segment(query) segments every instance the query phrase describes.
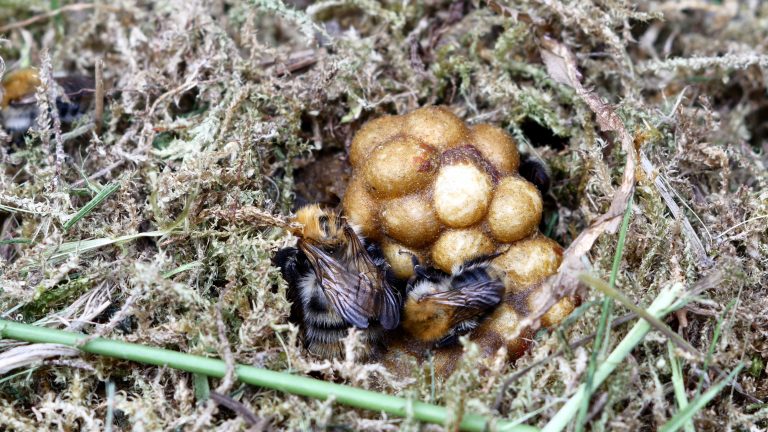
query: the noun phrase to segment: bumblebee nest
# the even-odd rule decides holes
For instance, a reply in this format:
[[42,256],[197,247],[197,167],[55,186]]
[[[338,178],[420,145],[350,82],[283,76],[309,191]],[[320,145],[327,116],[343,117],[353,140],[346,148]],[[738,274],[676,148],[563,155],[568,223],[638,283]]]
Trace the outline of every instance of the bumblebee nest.
[[[538,233],[543,207],[541,194],[535,186],[518,175],[520,158],[515,141],[504,130],[488,124],[467,125],[446,107],[427,106],[401,116],[386,116],[367,122],[355,135],[349,151],[349,159],[353,169],[352,178],[343,200],[343,208],[349,221],[359,227],[363,235],[379,243],[396,276],[405,280],[413,275],[412,257],[416,257],[420,263],[448,272],[467,261],[483,255],[500,254],[492,262],[504,272],[506,291],[504,302],[470,336],[480,346],[487,360],[503,345],[512,359],[518,357],[526,350],[531,333],[528,329],[518,329],[520,321],[531,309],[530,302],[537,302],[541,293],[537,284],[556,271],[562,260],[562,246]],[[390,369],[405,375],[403,356],[410,355],[421,360],[422,347],[412,339],[391,342],[385,363]],[[438,375],[450,375],[460,354],[454,346],[435,350],[435,368]],[[571,298],[564,298],[541,319],[545,326],[556,325],[574,309]]]
[[[433,266],[447,272],[473,258],[484,255],[499,254],[493,263],[505,273],[507,292],[510,302],[515,304],[516,314],[526,314],[529,301],[536,301],[538,283],[556,271],[562,259],[562,246],[538,233],[543,207],[541,194],[535,186],[518,175],[520,159],[515,141],[504,130],[488,124],[468,126],[447,108],[430,106],[399,116],[386,116],[367,122],[355,135],[348,155],[354,172],[343,201],[343,207],[348,220],[357,226],[365,236],[380,243],[382,251],[398,277],[407,280],[413,273],[412,257],[417,257],[420,263]],[[565,298],[543,318],[545,326],[557,324],[573,309],[573,300]]]

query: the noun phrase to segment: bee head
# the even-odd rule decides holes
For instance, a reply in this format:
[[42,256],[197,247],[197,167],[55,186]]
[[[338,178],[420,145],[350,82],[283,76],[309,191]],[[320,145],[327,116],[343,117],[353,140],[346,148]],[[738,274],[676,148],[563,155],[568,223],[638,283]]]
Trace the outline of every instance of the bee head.
[[333,245],[339,242],[343,237],[343,229],[340,217],[333,212],[324,210],[317,203],[300,208],[297,212],[293,220],[301,225],[300,231],[294,234],[320,245]]
[[4,76],[2,83],[2,108],[7,107],[11,102],[34,92],[41,83],[37,70],[33,68],[26,68],[10,72]]

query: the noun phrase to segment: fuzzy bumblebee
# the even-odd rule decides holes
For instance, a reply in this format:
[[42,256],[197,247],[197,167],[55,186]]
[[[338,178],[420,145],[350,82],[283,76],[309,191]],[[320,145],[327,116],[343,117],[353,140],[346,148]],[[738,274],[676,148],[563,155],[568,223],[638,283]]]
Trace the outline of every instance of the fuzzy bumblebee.
[[304,344],[309,351],[323,358],[344,358],[344,348],[342,341],[352,326],[360,330],[362,350],[358,358],[365,361],[378,358],[384,349],[384,331],[396,328],[400,321],[401,301],[388,265],[374,245],[365,246],[362,239],[346,221],[331,211],[327,211],[316,205],[309,205],[298,210],[292,221],[301,227],[295,234],[298,238],[297,247],[282,248],[273,259],[289,286],[288,295],[292,302],[292,320],[300,324]]
[[[461,275],[469,263],[481,257],[488,257],[489,275],[482,286],[487,291],[496,279],[504,286],[501,302],[486,301],[484,308],[472,314],[480,318],[462,329],[490,355],[504,345],[512,357],[520,356],[527,345],[524,339],[531,334],[524,329],[519,337],[511,340],[506,336],[519,330],[517,325],[534,307],[543,295],[538,288],[542,280],[556,271],[562,259],[562,247],[537,232],[543,209],[541,194],[537,187],[519,175],[520,157],[514,139],[501,129],[487,124],[468,126],[447,108],[430,106],[399,116],[386,116],[368,122],[354,135],[349,154],[353,175],[343,200],[344,215],[367,237],[378,243],[395,274],[402,279],[416,278],[414,261],[445,273],[441,283]],[[417,357],[427,349],[435,349],[436,367],[448,374],[456,361],[455,346],[433,345],[435,340],[441,341],[455,333],[455,326],[445,326],[444,316],[424,321],[424,303],[412,297],[413,290],[406,299],[402,318],[405,329],[412,337],[391,342],[389,365],[398,364],[397,357],[408,354]],[[543,316],[543,324],[549,326],[559,322],[572,311],[574,303],[566,297]]]
[[[2,125],[11,134],[17,137],[23,134],[32,127],[39,113],[35,94],[38,88],[42,83],[37,70],[33,68],[25,68],[10,72],[3,77],[2,84],[2,101],[0,106],[2,115]],[[92,102],[95,84],[92,78],[78,75],[53,77],[57,86],[56,109],[63,124],[71,123],[78,119],[86,112]]]

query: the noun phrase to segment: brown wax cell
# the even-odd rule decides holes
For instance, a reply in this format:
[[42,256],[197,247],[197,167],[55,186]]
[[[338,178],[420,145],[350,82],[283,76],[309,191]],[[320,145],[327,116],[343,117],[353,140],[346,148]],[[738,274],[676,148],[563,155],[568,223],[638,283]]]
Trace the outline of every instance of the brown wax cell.
[[[554,241],[541,235],[537,235],[517,242],[509,246],[507,250],[494,260],[494,264],[506,273],[507,279],[507,292],[519,292],[532,285],[540,282],[550,275],[556,272],[562,260],[562,247]],[[508,246],[501,246],[501,251]]]
[[359,229],[364,236],[370,239],[377,240],[381,237],[381,233],[378,222],[378,204],[370,195],[365,188],[362,177],[357,176],[352,179],[347,188],[343,201],[343,206],[344,214],[348,221]]
[[499,182],[489,208],[487,220],[491,233],[496,240],[505,243],[510,243],[527,237],[536,231],[542,216],[543,206],[542,199],[539,191],[535,186],[521,178],[515,177],[506,177]]
[[404,132],[441,151],[457,146],[467,139],[468,131],[462,120],[445,107],[435,106],[430,106],[418,109],[405,116]]
[[[516,358],[522,355],[529,345],[526,339],[532,335],[529,329],[520,329],[521,317],[510,304],[501,303],[487,319],[482,322],[480,326],[473,334],[472,340],[479,344],[488,355],[492,355],[502,346],[506,346],[508,354],[511,358]],[[518,336],[513,336],[519,332]]]
[[433,204],[440,221],[450,227],[459,228],[470,226],[482,219],[488,208],[492,191],[492,180],[488,174],[472,163],[459,163],[451,165],[446,165],[441,168],[436,177],[433,196]]
[[374,148],[379,145],[385,143],[401,132],[403,121],[401,116],[385,116],[366,122],[356,133],[350,146],[349,157],[350,164],[354,167],[359,167],[367,159]]
[[382,252],[392,269],[396,277],[405,281],[413,275],[413,256],[420,262],[424,262],[424,257],[422,253],[418,251],[389,240],[386,240],[381,243]]
[[503,130],[497,127],[487,124],[480,124],[473,126],[470,130],[469,142],[480,151],[483,156],[503,175],[508,175],[518,170],[520,159],[516,144],[513,138]]
[[[541,318],[541,323],[544,327],[551,328],[558,324],[572,312],[576,305],[574,300],[569,297],[564,297],[559,300],[551,307],[547,311]],[[543,289],[538,289],[531,292],[528,298],[528,308],[532,313],[536,313],[540,309],[547,303],[551,294],[547,291]]]
[[431,204],[426,197],[419,195],[408,195],[408,196],[387,201],[382,204],[381,213],[381,219],[386,234],[408,246],[419,247],[435,240],[441,228]]
[[451,272],[452,268],[478,256],[491,254],[494,250],[494,245],[490,238],[484,234],[481,230],[474,228],[469,229],[453,230],[444,231],[432,247],[432,260],[435,266],[446,272]]
[[433,148],[426,145],[420,141],[408,136],[400,136],[387,143],[379,145],[375,148],[362,169],[362,174],[372,194],[379,198],[390,198],[404,195],[422,188],[430,182],[437,167],[437,155]]

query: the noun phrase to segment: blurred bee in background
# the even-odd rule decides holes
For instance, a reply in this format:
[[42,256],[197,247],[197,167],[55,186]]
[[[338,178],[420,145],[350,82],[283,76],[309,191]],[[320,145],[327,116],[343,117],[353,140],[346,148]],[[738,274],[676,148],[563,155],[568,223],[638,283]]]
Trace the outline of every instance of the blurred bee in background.
[[550,188],[551,184],[551,171],[548,165],[538,158],[528,153],[522,153],[519,169],[520,176],[532,183],[537,187],[543,196],[546,195]]
[[[33,68],[26,68],[13,71],[5,75],[2,81],[2,103],[0,107],[2,115],[2,125],[15,139],[19,139],[29,128],[33,126],[39,113],[35,94],[41,83],[38,71]],[[90,107],[95,89],[95,84],[92,78],[80,75],[72,75],[68,76],[55,76],[54,80],[59,88],[56,92],[56,109],[63,124],[69,124],[81,117]]]
[[493,312],[502,300],[505,290],[502,274],[491,265],[491,260],[499,254],[494,254],[473,259],[455,268],[451,275],[440,270],[421,266],[414,256],[414,275],[407,284],[402,327],[415,338],[436,348],[440,348],[456,344],[460,336],[468,334],[478,327],[481,321]]
[[289,297],[293,302],[292,318],[301,324],[304,343],[309,351],[324,358],[344,358],[342,338],[346,337],[350,328],[354,327],[361,330],[361,338],[364,348],[361,361],[377,357],[383,351],[384,331],[396,328],[400,321],[401,299],[395,287],[396,282],[386,261],[377,250],[375,246],[365,247],[362,240],[345,219],[332,212],[327,212],[316,205],[309,205],[298,210],[293,220],[303,227],[294,233],[299,239],[296,247],[285,248],[278,251],[274,258],[275,265],[279,267],[289,286]]

